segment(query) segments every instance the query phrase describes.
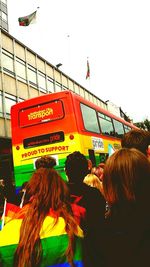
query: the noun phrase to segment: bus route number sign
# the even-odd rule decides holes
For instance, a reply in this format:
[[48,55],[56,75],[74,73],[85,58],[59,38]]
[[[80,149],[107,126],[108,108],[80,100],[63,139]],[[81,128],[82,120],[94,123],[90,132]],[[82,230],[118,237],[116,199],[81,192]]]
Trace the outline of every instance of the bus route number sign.
[[24,139],[23,142],[24,148],[29,148],[43,145],[50,144],[51,144],[64,141],[64,132],[60,131],[61,132],[57,132],[43,135],[31,137],[31,138]]

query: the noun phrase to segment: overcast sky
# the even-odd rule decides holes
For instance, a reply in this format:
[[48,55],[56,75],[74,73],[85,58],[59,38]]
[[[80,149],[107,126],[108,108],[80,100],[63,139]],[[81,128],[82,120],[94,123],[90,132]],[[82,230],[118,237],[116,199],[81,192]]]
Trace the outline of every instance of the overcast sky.
[[[142,121],[146,118],[150,120],[150,101],[149,97],[150,93],[150,0],[53,0],[7,0],[8,4],[9,28],[9,33],[48,61],[54,65],[62,63],[61,70],[104,101],[109,100],[119,107],[135,122]],[[41,7],[38,10],[36,23],[25,27],[18,26],[18,17],[25,16],[35,11],[37,7]],[[89,58],[90,70],[90,80],[86,80],[87,63],[87,57]]]

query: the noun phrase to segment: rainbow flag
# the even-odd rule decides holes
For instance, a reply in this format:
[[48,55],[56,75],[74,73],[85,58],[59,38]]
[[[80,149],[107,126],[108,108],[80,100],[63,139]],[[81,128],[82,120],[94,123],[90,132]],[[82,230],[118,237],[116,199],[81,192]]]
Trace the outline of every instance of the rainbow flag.
[[20,207],[10,203],[7,203],[6,205],[5,216],[4,220],[4,224],[8,223],[9,221],[16,217],[16,213],[20,211],[22,209]]
[[[49,213],[45,219],[40,233],[41,242],[43,250],[43,256],[42,261],[40,267],[71,267],[67,261],[65,254],[66,249],[68,245],[68,236],[65,230],[65,223],[63,218],[59,216],[58,222],[54,227],[54,217],[52,213]],[[0,231],[0,259],[3,263],[3,267],[13,266],[13,261],[14,255],[19,239],[21,223],[22,223],[23,213],[18,212],[16,219],[13,219],[7,222],[2,231]],[[83,234],[82,230],[78,226],[78,233],[75,238],[75,244],[74,263],[76,267],[83,267],[82,256],[82,248]],[[22,210],[23,212],[23,207]]]

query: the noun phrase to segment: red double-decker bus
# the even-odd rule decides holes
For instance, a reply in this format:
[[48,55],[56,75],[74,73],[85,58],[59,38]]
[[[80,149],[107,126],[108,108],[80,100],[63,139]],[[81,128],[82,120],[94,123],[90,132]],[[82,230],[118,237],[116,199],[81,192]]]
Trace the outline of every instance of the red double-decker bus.
[[56,167],[62,176],[63,179],[67,179],[64,172],[64,165],[66,158],[66,156],[74,151],[79,151],[92,160],[93,164],[95,165],[105,160],[108,154],[109,145],[113,146],[116,149],[120,148],[120,141],[123,134],[133,128],[138,128],[133,125],[96,105],[88,101],[76,94],[70,91],[61,91],[63,92],[52,93],[27,100],[12,106],[11,113],[12,139],[12,145],[14,166],[15,180],[16,186],[20,187],[22,183],[28,180],[35,168],[35,160],[42,155],[50,155],[56,158],[57,163]]

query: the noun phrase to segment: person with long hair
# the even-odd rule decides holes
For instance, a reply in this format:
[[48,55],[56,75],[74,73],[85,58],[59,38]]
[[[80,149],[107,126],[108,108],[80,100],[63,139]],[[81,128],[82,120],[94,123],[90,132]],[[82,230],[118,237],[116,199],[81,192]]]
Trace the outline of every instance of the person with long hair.
[[114,153],[114,154],[107,159],[104,169],[103,184],[104,196],[109,205],[110,208],[105,220],[105,229],[103,232],[103,236],[100,241],[102,242],[101,251],[103,253],[105,260],[105,267],[113,266],[118,267],[143,267],[150,266],[150,259],[149,255],[150,247],[150,165],[148,159],[143,153],[136,149],[122,148]]
[[75,221],[70,203],[70,195],[67,186],[55,169],[47,167],[41,166],[33,174],[28,184],[28,192],[31,197],[29,203],[24,206],[15,216],[13,219],[6,224],[0,234],[0,256],[1,266],[30,267],[43,266],[41,267],[51,266],[82,267],[82,243],[83,235],[82,231]]

